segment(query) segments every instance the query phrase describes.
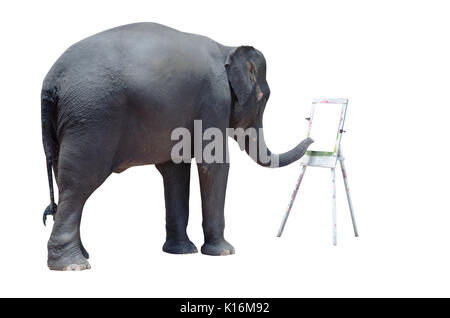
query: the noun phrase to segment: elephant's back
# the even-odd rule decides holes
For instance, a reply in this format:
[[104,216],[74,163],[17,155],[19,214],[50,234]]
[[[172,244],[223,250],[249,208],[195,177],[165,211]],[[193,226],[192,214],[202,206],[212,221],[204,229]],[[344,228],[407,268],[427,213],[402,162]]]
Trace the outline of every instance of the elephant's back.
[[[118,27],[96,34],[81,41],[68,48],[53,66],[44,81],[44,88],[56,88],[58,92],[60,110],[71,112],[75,103],[77,109],[84,109],[88,113],[95,108],[95,114],[101,114],[101,108],[114,104],[114,109],[130,107],[151,117],[168,115],[181,108],[194,112],[193,107],[198,107],[201,91],[224,74],[224,47],[207,37],[183,32],[155,23],[138,23]],[[224,80],[224,86],[229,85]]]
[[[70,85],[76,82],[104,81],[110,78],[120,79],[121,83],[129,82],[132,87],[136,81],[144,82],[152,77],[163,81],[166,76],[174,80],[176,76],[189,76],[192,80],[215,71],[211,59],[223,59],[223,46],[204,36],[182,32],[156,23],[136,23],[118,27],[101,32],[76,43],[67,49],[55,63],[43,83],[64,78],[64,82]],[[60,87],[62,91],[66,87]]]

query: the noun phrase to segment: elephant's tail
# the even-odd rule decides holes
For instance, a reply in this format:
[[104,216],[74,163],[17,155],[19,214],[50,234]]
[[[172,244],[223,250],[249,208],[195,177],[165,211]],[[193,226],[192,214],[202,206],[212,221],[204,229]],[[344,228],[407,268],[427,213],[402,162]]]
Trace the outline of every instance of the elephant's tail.
[[53,181],[52,172],[52,166],[56,177],[57,173],[58,144],[56,130],[56,118],[57,102],[56,91],[51,91],[43,90],[41,94],[41,110],[42,134],[44,150],[46,158],[48,178],[50,194],[50,205],[45,210],[43,216],[43,223],[46,224],[46,219],[49,214],[53,216],[56,214],[57,206],[54,199]]

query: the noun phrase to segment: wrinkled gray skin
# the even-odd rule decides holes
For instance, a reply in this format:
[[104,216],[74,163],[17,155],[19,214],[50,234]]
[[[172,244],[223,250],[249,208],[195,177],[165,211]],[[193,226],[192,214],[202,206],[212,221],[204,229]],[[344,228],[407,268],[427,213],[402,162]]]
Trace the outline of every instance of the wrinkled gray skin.
[[[216,126],[225,134],[226,127],[261,128],[264,109],[270,93],[266,78],[266,64],[262,53],[251,47],[226,47],[204,36],[185,33],[155,23],[140,23],[118,27],[95,35],[73,45],[56,62],[44,80],[42,92],[42,120],[44,148],[47,160],[51,195],[51,203],[44,215],[54,215],[53,231],[48,243],[48,267],[54,270],[79,270],[89,268],[88,255],[80,240],[80,225],[83,206],[88,198],[112,172],[120,172],[135,165],[154,164],[163,176],[165,192],[167,237],[163,248],[165,252],[178,254],[198,252],[195,246],[189,239],[186,230],[189,212],[189,195],[190,163],[174,164],[171,159],[171,148],[177,141],[171,141],[171,132],[178,127],[188,128],[193,136],[193,124],[196,119],[202,120],[203,130]],[[201,191],[204,238],[205,242],[201,249],[202,253],[210,255],[226,255],[234,253],[234,249],[224,238],[224,205],[229,163],[199,163],[198,168]],[[290,151],[279,155],[279,166],[290,164],[302,156],[312,141],[308,138]],[[51,171],[53,167],[59,191],[58,207],[54,203]],[[259,164],[264,165],[258,158],[254,158]],[[268,155],[278,157],[267,150]]]

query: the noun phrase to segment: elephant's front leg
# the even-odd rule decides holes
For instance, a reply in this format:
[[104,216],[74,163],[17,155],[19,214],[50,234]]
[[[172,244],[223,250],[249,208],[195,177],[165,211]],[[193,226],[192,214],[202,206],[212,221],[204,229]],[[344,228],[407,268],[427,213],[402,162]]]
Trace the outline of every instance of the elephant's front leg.
[[163,176],[164,184],[165,201],[166,209],[166,241],[163,247],[163,251],[172,254],[179,254],[196,253],[197,249],[194,244],[190,241],[186,232],[189,214],[189,203],[190,163],[184,163],[176,164],[170,161],[156,165],[157,168]]
[[201,249],[201,253],[209,255],[227,255],[234,254],[234,247],[224,239],[224,229],[225,225],[224,214],[224,204],[229,167],[229,163],[199,163],[198,168],[202,202],[203,227],[205,242]]

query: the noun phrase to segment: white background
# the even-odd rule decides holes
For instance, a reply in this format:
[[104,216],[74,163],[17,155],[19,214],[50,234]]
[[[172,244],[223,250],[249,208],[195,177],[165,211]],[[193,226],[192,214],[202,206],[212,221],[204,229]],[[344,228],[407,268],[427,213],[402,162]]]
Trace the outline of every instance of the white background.
[[[418,296],[450,296],[450,273],[449,154],[448,135],[450,57],[448,8],[443,1],[304,1],[160,1],[130,1],[24,1],[2,2],[0,13],[1,50],[0,79],[2,112],[0,130],[1,141],[0,296],[130,296],[185,297]],[[165,238],[163,189],[161,176],[153,166],[134,167],[119,175],[113,174],[88,200],[83,214],[82,237],[91,258],[92,270],[80,272],[52,272],[46,266],[46,245],[53,222],[44,228],[40,217],[49,202],[48,187],[41,137],[40,106],[41,83],[47,71],[68,46],[90,35],[115,26],[140,21],[155,21],[184,31],[203,34],[227,45],[251,44],[265,54],[268,66],[268,81],[272,92],[264,117],[266,140],[273,151],[287,151],[304,137],[312,97],[349,97],[345,134],[342,141],[361,238],[354,238],[340,172],[337,176],[338,247],[332,247],[330,173],[328,169],[310,168],[307,172],[282,239],[275,236],[300,170],[299,163],[281,169],[266,169],[258,166],[232,142],[230,172],[226,204],[226,237],[236,248],[235,256],[211,257],[200,254],[180,256],[166,254],[160,251]],[[199,249],[202,244],[201,215],[197,173],[193,168],[189,235]]]

